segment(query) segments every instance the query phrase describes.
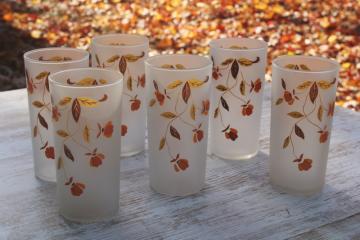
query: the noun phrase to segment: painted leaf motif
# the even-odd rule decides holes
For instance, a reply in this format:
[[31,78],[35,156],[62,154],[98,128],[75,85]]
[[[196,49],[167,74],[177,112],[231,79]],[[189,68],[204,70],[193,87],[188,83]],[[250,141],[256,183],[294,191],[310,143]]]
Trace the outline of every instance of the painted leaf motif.
[[298,91],[299,90],[303,90],[309,88],[307,87],[311,87],[309,86],[314,82],[312,81],[306,81],[297,86]]
[[178,69],[185,69],[185,66],[181,64],[175,64],[175,67]]
[[176,114],[175,114],[171,112],[165,112],[161,113],[161,117],[162,116],[166,118],[171,119],[176,117]]
[[96,107],[98,102],[97,100],[91,98],[85,97],[78,97],[77,99],[80,105],[86,107]]
[[234,59],[230,58],[228,59],[227,59],[221,63],[221,65],[225,66],[231,63],[231,61],[232,63]]
[[304,134],[301,128],[296,124],[295,125],[295,134],[299,137],[303,139],[305,138]]
[[139,59],[143,57],[145,54],[146,53],[142,52],[141,55],[138,56],[131,54],[124,55],[124,58],[129,62],[135,62]]
[[204,84],[204,81],[203,81],[196,79],[192,79],[187,81],[189,83],[190,87],[196,88],[199,87]]
[[285,79],[281,79],[282,86],[285,91],[286,89],[286,84],[284,80]]
[[38,118],[40,123],[44,128],[48,129],[48,125],[44,117],[39,113],[38,114]]
[[77,122],[78,122],[80,115],[81,111],[81,107],[79,102],[77,98],[75,98],[74,102],[73,100],[72,109],[72,115],[76,123]]
[[48,141],[46,141],[46,143],[39,149],[41,150],[45,149],[48,145]]
[[303,64],[300,64],[300,68],[305,71],[310,71],[310,70],[307,65]]
[[115,55],[113,56],[108,59],[107,58],[107,63],[113,63],[119,59],[121,57],[119,55]]
[[71,102],[72,98],[70,97],[65,97],[59,101],[59,105],[61,106],[65,106],[67,104]]
[[195,121],[196,115],[196,109],[194,104],[192,104],[190,110],[190,114],[191,118]]
[[132,91],[132,79],[130,75],[127,80],[127,89],[130,91]]
[[302,113],[295,111],[291,112],[289,112],[288,115],[294,118],[300,118],[304,116]]
[[162,150],[165,145],[165,138],[161,138],[159,145],[159,150]]
[[47,75],[48,77],[49,72],[44,71],[44,72],[39,73],[35,78],[38,80],[45,78]]
[[332,84],[330,84],[332,83],[324,80],[322,80],[317,83],[320,88],[325,90],[330,88]]
[[254,63],[252,61],[246,58],[241,58],[239,59],[238,60],[238,61],[241,65],[246,66],[250,66]]
[[238,65],[237,61],[233,61],[232,65],[231,66],[231,73],[233,78],[236,79],[239,71],[239,63]]
[[323,107],[320,105],[318,109],[317,116],[318,120],[321,122],[322,121],[323,111]]
[[97,54],[95,54],[95,57],[97,65],[100,66],[101,65],[100,62],[99,58]]
[[49,92],[50,91],[49,88],[49,73],[46,77],[45,82],[45,86],[47,91]]
[[85,142],[89,143],[90,139],[90,133],[89,129],[87,125],[85,125],[83,132],[83,138]]
[[103,97],[98,100],[99,102],[103,102],[107,100],[108,98],[107,94],[104,94]]
[[38,108],[40,108],[44,106],[44,104],[42,102],[38,101],[34,101],[33,100],[32,105]]
[[245,95],[245,90],[246,88],[245,83],[246,82],[242,81],[240,83],[240,93],[243,95]]
[[167,89],[174,89],[181,85],[183,82],[180,80],[175,80],[173,81],[167,85]]
[[228,111],[229,111],[229,107],[228,104],[225,99],[221,96],[220,100],[223,107],[225,109]]
[[188,100],[191,94],[191,90],[188,82],[186,82],[183,87],[182,92],[182,97],[185,103],[187,103]]
[[221,84],[220,84],[216,86],[216,90],[217,89],[220,91],[226,91],[228,88],[225,86]]
[[156,81],[154,80],[153,79],[153,83],[155,90],[157,90],[158,92],[159,88],[158,90],[158,85]]
[[180,135],[176,128],[171,125],[170,126],[170,132],[173,137],[178,139],[179,141],[181,139]]
[[57,168],[58,170],[62,168],[63,164],[63,161],[61,157],[59,157],[57,163]]
[[156,102],[156,100],[155,99],[151,99],[149,102],[149,106],[152,107]]
[[123,74],[125,73],[127,65],[126,59],[122,56],[119,62],[119,71]]
[[283,144],[283,149],[284,149],[288,146],[290,141],[290,137],[289,136],[285,138]]
[[62,137],[65,138],[69,136],[67,132],[64,130],[57,130],[57,134]]
[[214,118],[218,118],[217,117],[219,113],[219,108],[216,108],[214,112]]
[[90,86],[94,85],[94,84],[96,81],[96,79],[89,77],[85,77],[87,78],[84,78],[80,80],[77,83],[76,81],[76,85],[83,86]]
[[309,94],[311,102],[314,103],[318,95],[318,88],[316,82],[314,82],[310,89],[310,93]]
[[68,158],[72,161],[74,161],[74,157],[70,149],[64,144],[64,152],[67,158]]
[[37,137],[38,129],[36,125],[33,130],[33,136],[34,138]]
[[278,105],[279,105],[283,102],[283,98],[278,98],[275,104]]

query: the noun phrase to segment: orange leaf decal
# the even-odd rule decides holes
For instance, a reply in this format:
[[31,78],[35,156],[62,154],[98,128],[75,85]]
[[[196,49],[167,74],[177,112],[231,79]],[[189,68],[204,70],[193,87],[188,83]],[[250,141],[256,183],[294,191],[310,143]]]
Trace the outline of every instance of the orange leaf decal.
[[173,137],[179,139],[177,140],[181,140],[180,134],[179,133],[176,128],[171,125],[170,126],[170,132]]
[[124,57],[125,56],[122,56],[119,62],[119,71],[123,74],[125,73],[127,65],[126,60]]
[[64,152],[67,158],[68,158],[72,161],[74,161],[74,157],[70,149],[64,144]]
[[191,94],[191,91],[190,86],[188,82],[186,82],[183,87],[182,90],[182,97],[185,103],[187,103],[189,98]]
[[311,102],[314,103],[318,95],[318,88],[316,82],[314,82],[310,89],[310,94],[309,92]]
[[208,115],[210,105],[210,101],[206,99],[207,100],[203,100],[202,103],[202,109],[201,114],[206,115]]
[[44,117],[39,113],[38,114],[38,118],[40,123],[44,128],[48,129],[48,125]]
[[145,74],[144,74],[140,76],[138,76],[138,81],[137,86],[139,86],[139,85],[144,88],[145,86]]
[[77,122],[78,122],[80,115],[81,111],[81,107],[79,101],[78,102],[77,98],[73,101],[72,108],[72,115],[76,123]]

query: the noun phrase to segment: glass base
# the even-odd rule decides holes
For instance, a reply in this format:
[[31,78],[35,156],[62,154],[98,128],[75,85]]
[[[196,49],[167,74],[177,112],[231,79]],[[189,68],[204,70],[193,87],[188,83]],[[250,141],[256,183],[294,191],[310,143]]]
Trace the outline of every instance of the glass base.
[[290,195],[306,197],[314,196],[320,194],[321,194],[322,190],[323,190],[323,186],[322,186],[319,188],[314,189],[305,191],[300,191],[296,190],[276,184],[270,180],[270,182],[273,188],[274,189],[279,192],[284,193],[290,194]]
[[175,197],[183,197],[195,194],[199,192],[203,189],[204,185],[204,184],[199,188],[193,191],[188,192],[179,194],[171,193],[170,193],[166,191],[164,191],[155,187],[150,184],[150,187],[154,192],[168,196]]
[[99,222],[104,221],[108,221],[117,216],[118,212],[118,210],[113,213],[106,216],[101,217],[87,218],[75,218],[67,216],[66,215],[59,212],[60,216],[61,216],[65,219],[72,222],[85,224]]
[[248,154],[244,155],[239,155],[235,156],[231,155],[232,156],[228,155],[224,155],[211,152],[213,153],[210,153],[222,159],[231,160],[246,160],[250,159],[255,156],[257,155],[258,151],[258,150],[253,153]]
[[143,149],[139,149],[131,151],[125,152],[121,152],[121,155],[119,156],[124,157],[128,157],[136,155],[143,152],[144,150],[145,152],[145,148],[141,148]]
[[51,183],[56,183],[56,178],[52,178],[44,176],[42,176],[38,174],[35,173],[35,176],[38,180]]

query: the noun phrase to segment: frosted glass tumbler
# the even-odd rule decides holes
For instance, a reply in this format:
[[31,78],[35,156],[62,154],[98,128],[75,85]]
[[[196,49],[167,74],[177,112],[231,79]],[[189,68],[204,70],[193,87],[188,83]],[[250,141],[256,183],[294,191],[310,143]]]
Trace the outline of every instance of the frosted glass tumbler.
[[222,158],[229,159],[247,159],[256,155],[259,149],[259,138],[263,91],[265,74],[267,50],[267,43],[260,40],[244,38],[226,38],[210,41],[210,47],[211,57],[214,64],[212,76],[212,88],[210,126],[210,152]]
[[209,58],[193,55],[160,55],[152,57],[147,60],[145,65],[146,73],[146,77],[151,83],[149,87],[148,97],[149,101],[148,120],[149,164],[150,185],[156,191],[160,193],[176,196],[182,196],[197,193],[204,185],[206,168],[208,119],[210,84],[211,68],[211,62]]
[[62,70],[74,68],[88,67],[89,61],[89,55],[87,51],[73,48],[43,48],[30,51],[24,54],[25,72],[28,96],[30,123],[31,131],[33,156],[35,176],[43,180],[53,182],[56,180],[55,161],[56,156],[53,142],[51,117],[56,113],[51,112],[51,108],[49,88],[49,82],[48,78],[49,74]]
[[270,178],[273,185],[287,192],[302,195],[310,195],[319,192],[324,185],[332,121],[336,96],[336,90],[338,78],[339,64],[335,61],[324,58],[304,56],[281,56],[274,60],[272,66],[272,85],[270,151]]
[[119,183],[120,141],[120,117],[123,77],[121,73],[104,69],[84,68],[63,71],[50,75],[50,90],[52,98],[52,109],[58,113],[57,118],[53,118],[55,142],[55,147],[57,154],[57,197],[60,208],[60,214],[69,220],[81,222],[90,222],[108,218],[117,214],[119,203]]

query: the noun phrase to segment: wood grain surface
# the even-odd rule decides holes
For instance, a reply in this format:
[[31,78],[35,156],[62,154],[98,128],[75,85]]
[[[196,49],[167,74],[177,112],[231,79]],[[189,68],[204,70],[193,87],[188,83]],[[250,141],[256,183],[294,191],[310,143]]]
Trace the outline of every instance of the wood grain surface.
[[103,240],[116,239],[247,239],[360,239],[360,114],[343,109],[336,108],[332,133],[326,182],[326,186],[321,194],[308,198],[291,196],[274,190],[269,183],[268,166],[270,106],[269,85],[265,91],[260,143],[261,149],[257,156],[248,161],[235,161],[220,159],[210,156],[208,160],[206,187],[198,194],[188,197],[170,197],[155,193],[149,187],[147,171],[148,167],[147,154],[143,153],[133,157],[121,159],[120,210],[118,216],[108,221],[86,225],[68,222],[58,215],[57,204],[55,198],[55,184],[46,183],[34,178],[26,90],[17,90],[0,93],[0,239],[99,239]]

